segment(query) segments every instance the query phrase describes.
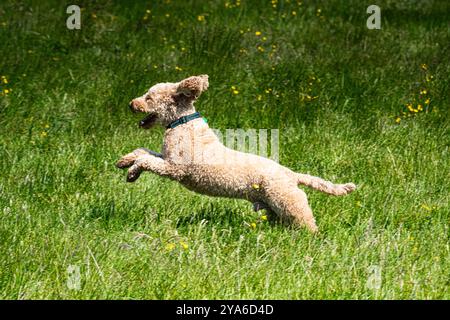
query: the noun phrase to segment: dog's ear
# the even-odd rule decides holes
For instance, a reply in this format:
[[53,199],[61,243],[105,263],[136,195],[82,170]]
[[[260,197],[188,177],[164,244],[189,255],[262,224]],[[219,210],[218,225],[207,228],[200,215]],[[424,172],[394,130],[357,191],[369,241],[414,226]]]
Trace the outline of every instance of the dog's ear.
[[208,79],[208,75],[201,75],[197,76],[192,76],[181,81],[178,86],[177,92],[180,93],[184,94],[185,96],[190,97],[195,99],[199,97],[201,93],[207,89],[209,85]]

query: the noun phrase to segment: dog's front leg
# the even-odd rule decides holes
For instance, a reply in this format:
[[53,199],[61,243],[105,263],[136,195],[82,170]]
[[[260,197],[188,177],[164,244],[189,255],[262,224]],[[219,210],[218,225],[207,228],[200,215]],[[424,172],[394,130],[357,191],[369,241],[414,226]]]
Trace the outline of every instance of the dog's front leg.
[[132,152],[125,155],[121,157],[121,159],[116,163],[116,167],[122,169],[127,168],[133,165],[137,159],[138,159],[143,156],[150,155],[152,155],[159,158],[163,158],[162,154],[159,153],[145,148],[138,148]]
[[171,173],[170,166],[166,161],[161,158],[151,155],[147,154],[140,157],[135,160],[133,165],[128,169],[127,182],[133,182],[137,180],[143,171],[149,171],[157,174],[161,176],[170,176]]

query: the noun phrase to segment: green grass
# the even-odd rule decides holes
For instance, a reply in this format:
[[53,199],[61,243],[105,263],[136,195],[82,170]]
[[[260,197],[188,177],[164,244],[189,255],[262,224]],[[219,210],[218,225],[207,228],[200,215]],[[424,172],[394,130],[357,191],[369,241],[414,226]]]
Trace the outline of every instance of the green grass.
[[[4,299],[207,299],[450,299],[450,254],[449,241],[450,137],[450,31],[448,27],[449,1],[378,1],[382,16],[382,30],[366,29],[366,8],[373,2],[341,1],[278,1],[275,9],[269,1],[241,1],[241,5],[225,9],[225,1],[95,1],[76,1],[82,8],[82,29],[74,32],[65,28],[67,1],[2,1],[0,5],[0,72],[9,82],[0,86],[13,91],[0,97],[0,297]],[[279,128],[281,164],[337,182],[354,181],[360,188],[348,197],[331,197],[306,188],[321,234],[313,235],[302,229],[263,222],[245,201],[205,197],[186,190],[180,184],[146,173],[134,184],[125,183],[125,172],[113,167],[119,156],[143,146],[160,151],[163,129],[139,130],[136,124],[140,117],[130,113],[126,104],[156,82],[177,81],[200,72],[210,75],[210,88],[197,103],[197,109],[207,117],[212,128]],[[81,290],[67,288],[68,266],[80,267]],[[380,269],[381,287],[370,286],[374,267]],[[424,110],[410,113],[404,105],[421,101]],[[233,94],[230,86],[235,86],[239,93]],[[145,21],[146,9],[152,9]]]

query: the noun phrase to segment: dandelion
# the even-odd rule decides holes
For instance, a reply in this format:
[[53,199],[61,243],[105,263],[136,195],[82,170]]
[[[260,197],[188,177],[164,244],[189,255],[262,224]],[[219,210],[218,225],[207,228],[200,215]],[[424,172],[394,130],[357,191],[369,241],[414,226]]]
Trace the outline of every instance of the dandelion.
[[49,124],[45,124],[44,128],[45,127],[47,129],[50,127]]
[[261,218],[261,220],[266,221],[267,221],[267,215],[262,215]]
[[434,77],[431,75],[427,75],[426,77],[426,81],[429,82],[431,82]]
[[197,19],[199,22],[204,22],[205,20],[205,16],[203,15],[199,15],[198,14]]
[[177,66],[175,66],[175,70],[178,71],[182,71],[183,69],[181,67]]
[[256,223],[252,222],[251,225],[251,226],[254,230],[256,227]]
[[262,36],[262,41],[266,41],[267,39],[268,38],[264,36],[263,38]]
[[4,94],[9,94],[10,90],[6,89],[4,89],[3,93],[4,91]]
[[171,243],[168,243],[165,247],[168,252],[169,250],[169,252],[173,250],[175,248],[175,244]]
[[186,242],[180,241],[180,244],[184,250],[187,250],[188,248],[188,244],[184,243]]
[[421,69],[426,71],[428,68],[428,66],[427,65],[423,63],[422,65],[421,63]]
[[151,10],[147,9],[146,12],[148,14],[152,13],[151,12]]
[[427,98],[424,103],[428,105],[429,103],[430,105],[430,98]]
[[256,190],[259,190],[260,186],[257,184],[252,184],[252,188]]
[[420,103],[417,107],[417,111],[422,111],[423,109],[422,105]]
[[231,86],[231,90],[234,95],[240,94],[239,93],[239,92],[235,86],[233,86],[235,85]]
[[262,95],[258,95],[257,98],[258,101],[261,101],[262,99]]
[[395,121],[397,124],[401,122],[401,118],[399,117],[398,116],[395,120]]
[[266,50],[261,46],[259,46],[257,47],[258,51],[263,52]]
[[48,135],[46,131],[42,131],[40,134],[40,136],[44,138]]
[[256,31],[255,34],[257,36],[261,36],[262,33],[260,31]]
[[425,95],[427,94],[427,90],[425,89],[424,89],[420,91],[420,94]]

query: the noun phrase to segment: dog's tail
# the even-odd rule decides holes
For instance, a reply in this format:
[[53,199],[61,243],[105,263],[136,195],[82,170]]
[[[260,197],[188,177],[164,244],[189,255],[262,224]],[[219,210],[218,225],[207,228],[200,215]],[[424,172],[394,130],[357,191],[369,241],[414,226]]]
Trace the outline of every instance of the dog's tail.
[[312,188],[328,194],[337,196],[349,194],[356,189],[356,185],[352,183],[340,184],[334,184],[321,178],[305,174],[297,173],[296,174],[298,184],[301,184]]

